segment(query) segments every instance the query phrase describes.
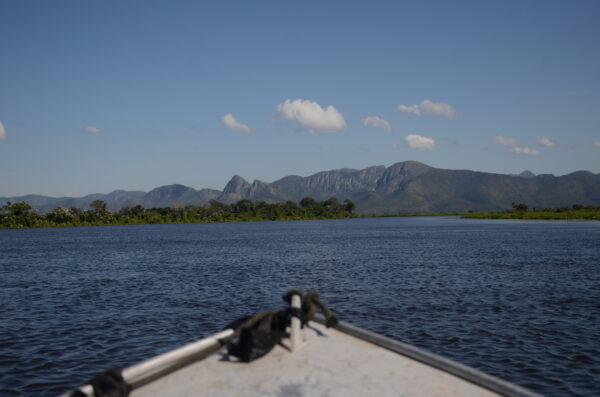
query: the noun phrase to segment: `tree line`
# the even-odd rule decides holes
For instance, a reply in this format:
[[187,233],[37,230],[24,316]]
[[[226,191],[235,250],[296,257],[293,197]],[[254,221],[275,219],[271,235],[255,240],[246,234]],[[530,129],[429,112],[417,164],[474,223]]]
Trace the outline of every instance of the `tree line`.
[[91,203],[89,211],[74,207],[67,208],[57,207],[50,211],[43,214],[38,213],[27,203],[23,202],[13,203],[9,202],[0,208],[0,228],[18,228],[74,226],[111,225],[142,224],[186,223],[282,220],[323,219],[336,219],[352,217],[356,206],[349,198],[340,203],[335,197],[320,202],[308,197],[303,199],[298,203],[289,201],[282,203],[269,203],[261,201],[252,201],[245,199],[231,204],[227,204],[214,200],[205,205],[178,207],[155,208],[147,209],[139,205],[123,208],[119,211],[112,212],[107,209],[107,203],[101,200],[96,200]]
[[467,218],[507,219],[537,219],[541,220],[545,219],[552,220],[600,220],[600,206],[588,206],[580,204],[574,204],[570,207],[566,206],[553,208],[545,208],[541,209],[536,207],[531,208],[526,204],[513,202],[510,209],[498,212],[478,212],[470,211],[462,217]]

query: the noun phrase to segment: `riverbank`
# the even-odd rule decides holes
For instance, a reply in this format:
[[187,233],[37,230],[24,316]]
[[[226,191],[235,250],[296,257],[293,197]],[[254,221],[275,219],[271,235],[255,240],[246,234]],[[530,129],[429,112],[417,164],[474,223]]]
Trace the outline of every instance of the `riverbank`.
[[600,220],[600,208],[588,207],[581,209],[558,208],[539,210],[513,210],[480,212],[446,212],[424,213],[404,213],[380,215],[375,214],[363,215],[359,215],[354,217],[369,218],[394,217],[409,217],[432,216],[459,216],[465,219],[509,219],[532,220]]
[[513,210],[482,212],[434,212],[430,213],[408,212],[393,214],[354,214],[355,206],[351,199],[340,203],[334,198],[319,202],[311,198],[306,198],[297,203],[290,201],[282,203],[253,202],[245,199],[229,205],[212,200],[208,205],[177,208],[156,208],[146,209],[140,206],[124,208],[117,212],[108,211],[104,202],[97,200],[91,204],[92,210],[85,211],[78,208],[67,208],[58,207],[44,214],[40,214],[33,210],[29,204],[23,202],[6,205],[0,208],[0,229],[124,225],[167,224],[274,221],[311,220],[363,218],[459,216],[466,219],[508,219],[531,220],[600,220],[600,207],[576,205],[569,207],[538,209],[529,210],[525,204],[513,204]]
[[29,204],[22,202],[6,205],[0,208],[0,229],[90,226],[159,224],[200,223],[293,220],[341,219],[352,217],[355,206],[350,200],[345,200],[342,204],[333,198],[319,202],[311,198],[306,198],[297,203],[290,201],[283,203],[254,202],[247,200],[243,200],[230,204],[221,203],[213,200],[208,205],[192,206],[177,208],[156,208],[146,209],[139,205],[132,207],[124,208],[117,212],[107,210],[105,202],[98,200],[91,203],[92,210],[85,211],[75,207],[69,208],[58,207],[44,214],[40,214],[33,210]]
[[600,220],[600,209],[592,210],[555,209],[551,210],[516,211],[516,210],[496,212],[471,212],[463,215],[462,217],[467,219],[471,218],[478,219],[509,219],[532,220]]

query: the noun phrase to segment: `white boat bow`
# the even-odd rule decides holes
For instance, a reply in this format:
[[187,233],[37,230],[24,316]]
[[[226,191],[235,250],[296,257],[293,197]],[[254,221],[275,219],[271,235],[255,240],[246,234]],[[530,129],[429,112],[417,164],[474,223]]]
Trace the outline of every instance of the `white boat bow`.
[[[169,396],[180,397],[203,396],[372,396],[514,396],[531,397],[539,395],[521,387],[410,345],[377,334],[342,321],[327,329],[325,317],[317,315],[302,328],[299,317],[292,317],[283,339],[267,354],[250,362],[243,362],[231,357],[225,344],[235,338],[234,329],[229,329],[123,370],[121,376],[131,390],[129,396],[136,397]],[[92,385],[86,385],[79,389],[80,395],[95,396]],[[300,308],[298,295],[293,295],[292,307]]]

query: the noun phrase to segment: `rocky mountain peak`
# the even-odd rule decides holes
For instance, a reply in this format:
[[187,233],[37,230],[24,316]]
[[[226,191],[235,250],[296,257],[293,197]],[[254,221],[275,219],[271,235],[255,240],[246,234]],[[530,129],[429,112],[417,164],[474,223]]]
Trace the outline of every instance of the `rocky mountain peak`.
[[517,176],[524,178],[534,178],[536,175],[532,172],[530,170],[526,170],[522,172]]
[[397,191],[402,189],[402,185],[409,180],[433,170],[433,168],[419,162],[410,160],[408,161],[395,163],[386,169],[381,178],[379,179],[377,189],[387,193]]
[[223,195],[229,194],[240,195],[245,195],[248,190],[250,189],[251,185],[243,178],[236,174],[232,178],[227,184],[223,190]]
[[404,175],[416,175],[424,173],[432,170],[432,167],[422,163],[416,161],[410,160],[405,161],[397,163],[389,167],[389,169],[394,168],[400,170],[399,174]]

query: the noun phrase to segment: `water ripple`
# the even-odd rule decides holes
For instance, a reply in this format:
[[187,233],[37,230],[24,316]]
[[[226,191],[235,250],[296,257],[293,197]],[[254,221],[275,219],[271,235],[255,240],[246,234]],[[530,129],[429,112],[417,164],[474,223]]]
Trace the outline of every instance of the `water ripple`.
[[140,226],[0,231],[0,395],[56,395],[81,384],[108,365],[127,366],[219,330],[231,320],[251,312],[281,305],[279,295],[290,288],[316,289],[344,320],[429,350],[548,395],[592,395],[598,392],[600,361],[598,330],[600,326],[600,222],[527,222],[462,220],[454,218],[388,218],[332,221]]

